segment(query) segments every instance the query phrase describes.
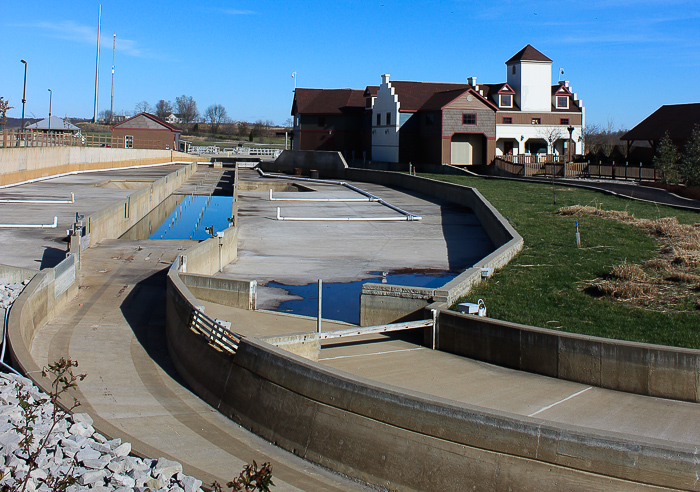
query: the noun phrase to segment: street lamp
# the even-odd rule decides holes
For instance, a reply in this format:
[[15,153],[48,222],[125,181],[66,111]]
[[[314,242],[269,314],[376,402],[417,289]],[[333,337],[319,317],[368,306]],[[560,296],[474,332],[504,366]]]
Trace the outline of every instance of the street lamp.
[[51,118],[52,100],[52,90],[50,89],[47,90],[50,92],[50,105],[49,109],[48,128],[48,132],[50,135],[51,127]]
[[23,89],[22,108],[21,131],[24,131],[25,109],[26,97],[26,83],[27,67],[27,63],[23,58],[20,62],[24,64],[24,84]]

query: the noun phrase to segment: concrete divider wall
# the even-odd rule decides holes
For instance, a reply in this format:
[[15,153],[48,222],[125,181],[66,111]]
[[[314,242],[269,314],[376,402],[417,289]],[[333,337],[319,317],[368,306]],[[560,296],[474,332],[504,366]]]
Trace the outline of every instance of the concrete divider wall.
[[348,166],[340,152],[326,151],[296,151],[286,150],[274,161],[265,161],[260,163],[259,166],[264,172],[282,172],[290,174],[294,174],[294,169],[297,168],[301,169],[303,174],[308,176],[311,170],[318,170],[320,178],[343,178]]
[[[48,268],[37,272],[16,300],[11,308],[8,323],[8,332],[9,352],[13,366],[19,369],[25,374],[35,374],[39,369],[30,353],[31,344],[37,331],[55,316],[78,292],[78,280],[79,263],[75,261],[76,257],[72,254],[54,268]],[[34,378],[36,381],[41,378]]]
[[700,403],[700,350],[687,349],[593,337],[500,321],[441,309],[437,337],[437,348],[446,352],[511,368],[601,387],[655,397],[669,398]]
[[300,456],[340,472],[383,486],[427,490],[462,490],[472,487],[500,490],[517,483],[525,490],[562,490],[582,488],[592,490],[641,490],[647,484],[693,490],[697,487],[694,447],[639,440],[636,436],[600,434],[572,426],[545,424],[541,420],[512,415],[405,391],[360,378],[320,365],[259,340],[243,337],[235,355],[224,353],[210,345],[189,326],[196,301],[179,278],[175,268],[168,275],[166,335],[170,356],[179,373],[198,395],[221,412],[262,437]]
[[198,162],[192,162],[181,169],[161,178],[129,195],[124,201],[118,202],[99,211],[86,218],[84,222],[91,246],[105,239],[116,239],[137,223],[189,179],[196,171],[198,167]]
[[18,283],[23,281],[27,279],[31,279],[38,271],[27,269],[21,268],[3,264],[0,264],[0,281],[6,281],[10,283]]
[[192,273],[202,275],[212,275],[218,272],[229,263],[237,258],[238,227],[230,227],[220,233],[222,237],[212,237],[187,250],[182,256],[183,260],[183,273]]
[[142,166],[175,161],[192,161],[197,159],[187,154],[175,151],[143,149],[128,149],[81,147],[24,147],[22,148],[6,148],[0,149],[0,186],[72,172],[135,166]]
[[256,310],[256,293],[257,281],[236,280],[232,279],[212,277],[204,275],[188,274],[181,273],[180,278],[190,291],[197,299],[242,309],[251,310]]
[[399,319],[422,318],[421,309],[433,301],[451,304],[460,297],[468,293],[472,286],[481,281],[481,268],[489,268],[493,271],[502,267],[524,247],[522,238],[501,214],[474,188],[401,173],[352,168],[348,168],[345,173],[345,177],[352,180],[375,183],[395,188],[400,188],[432,196],[468,207],[474,212],[491,241],[496,246],[496,250],[476,263],[474,268],[470,268],[442,287],[431,291],[401,286],[392,286],[381,284],[366,284],[361,292],[360,325],[365,326],[395,322]]

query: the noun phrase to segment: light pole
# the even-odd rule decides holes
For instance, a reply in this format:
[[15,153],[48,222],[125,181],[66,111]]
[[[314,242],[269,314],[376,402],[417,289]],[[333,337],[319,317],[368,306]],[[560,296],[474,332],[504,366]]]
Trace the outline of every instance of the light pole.
[[296,89],[296,85],[297,79],[296,81],[297,73],[295,70],[294,72],[292,72],[291,76],[294,80],[294,92]]
[[19,131],[24,131],[25,108],[26,98],[26,83],[27,67],[27,63],[23,58],[20,62],[24,64],[24,84],[23,88],[22,109],[21,130]]
[[51,122],[52,102],[52,91],[49,87],[48,91],[50,92],[50,105],[49,109],[48,128],[48,132],[50,135],[51,127]]
[[567,129],[569,133],[569,161],[573,160],[572,159],[572,154],[571,150],[572,142],[572,136],[574,129],[574,127],[570,125]]

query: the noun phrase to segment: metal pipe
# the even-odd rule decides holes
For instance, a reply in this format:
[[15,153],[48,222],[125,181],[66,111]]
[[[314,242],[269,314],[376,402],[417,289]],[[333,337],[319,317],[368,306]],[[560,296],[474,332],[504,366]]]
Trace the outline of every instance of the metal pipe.
[[115,64],[115,60],[116,38],[116,31],[114,34],[113,49],[113,53],[112,74],[111,97],[110,116],[109,123],[111,124],[113,120],[113,114],[114,92],[114,84]]
[[[359,193],[374,199],[379,203],[389,208],[409,217],[418,217],[398,207],[393,205],[374,195],[354,186],[344,182],[343,181],[342,185]],[[422,220],[419,216],[418,218],[408,219],[411,220]]]
[[0,203],[34,203],[57,204],[71,204],[75,202],[74,194],[75,193],[71,192],[71,200],[36,200],[14,199],[0,199]]
[[311,202],[377,202],[377,199],[369,198],[273,198],[273,191],[271,188],[269,191],[269,199],[272,201],[288,201]]
[[277,207],[277,213],[276,220],[297,221],[415,221],[422,220],[422,217],[413,215],[384,217],[285,217],[281,216],[281,211],[280,207]]
[[322,333],[322,279],[318,279],[318,304],[317,327],[317,331],[319,334]]
[[7,328],[10,308],[11,306],[10,304],[5,310],[3,326],[2,349],[0,355],[0,365],[1,365],[8,370],[18,375],[22,375],[19,372],[4,362],[5,358],[6,345],[7,333]]
[[51,124],[52,104],[52,89],[49,88],[48,90],[50,93],[50,106],[49,110],[48,127],[48,133],[50,136],[51,128]]
[[0,224],[0,228],[57,228],[57,215],[54,218],[53,224]]

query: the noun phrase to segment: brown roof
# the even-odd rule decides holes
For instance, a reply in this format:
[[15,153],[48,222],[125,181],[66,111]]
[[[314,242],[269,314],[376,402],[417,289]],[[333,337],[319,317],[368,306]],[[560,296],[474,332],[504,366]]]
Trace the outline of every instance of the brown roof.
[[142,112],[131,117],[110,127],[111,130],[118,127],[131,128],[133,127],[126,123],[128,123],[137,118],[143,116],[173,132],[180,133],[181,130],[173,126],[151,114],[150,113]]
[[521,50],[508,60],[504,64],[509,65],[519,61],[532,61],[551,62],[553,61],[540,52],[529,44]]
[[297,88],[295,91],[294,100],[292,108],[292,115],[297,113],[304,114],[320,114],[324,115],[339,114],[344,114],[350,112],[365,111],[365,104],[364,91],[360,89],[317,89]]
[[[395,88],[395,94],[399,95],[400,107],[400,111],[408,112],[422,110],[439,109],[465,91],[471,88],[470,84],[454,83],[441,83],[398,81],[390,81],[391,86]],[[429,106],[426,104],[430,102]]]
[[379,88],[379,86],[367,86],[365,90],[364,95],[365,97],[376,96]]
[[700,125],[700,103],[689,103],[687,104],[663,105],[637,125],[619,138],[622,140],[632,141],[636,140],[645,141],[653,141],[660,140],[664,135],[667,130],[672,140],[681,140],[690,138],[693,129],[695,125]]

